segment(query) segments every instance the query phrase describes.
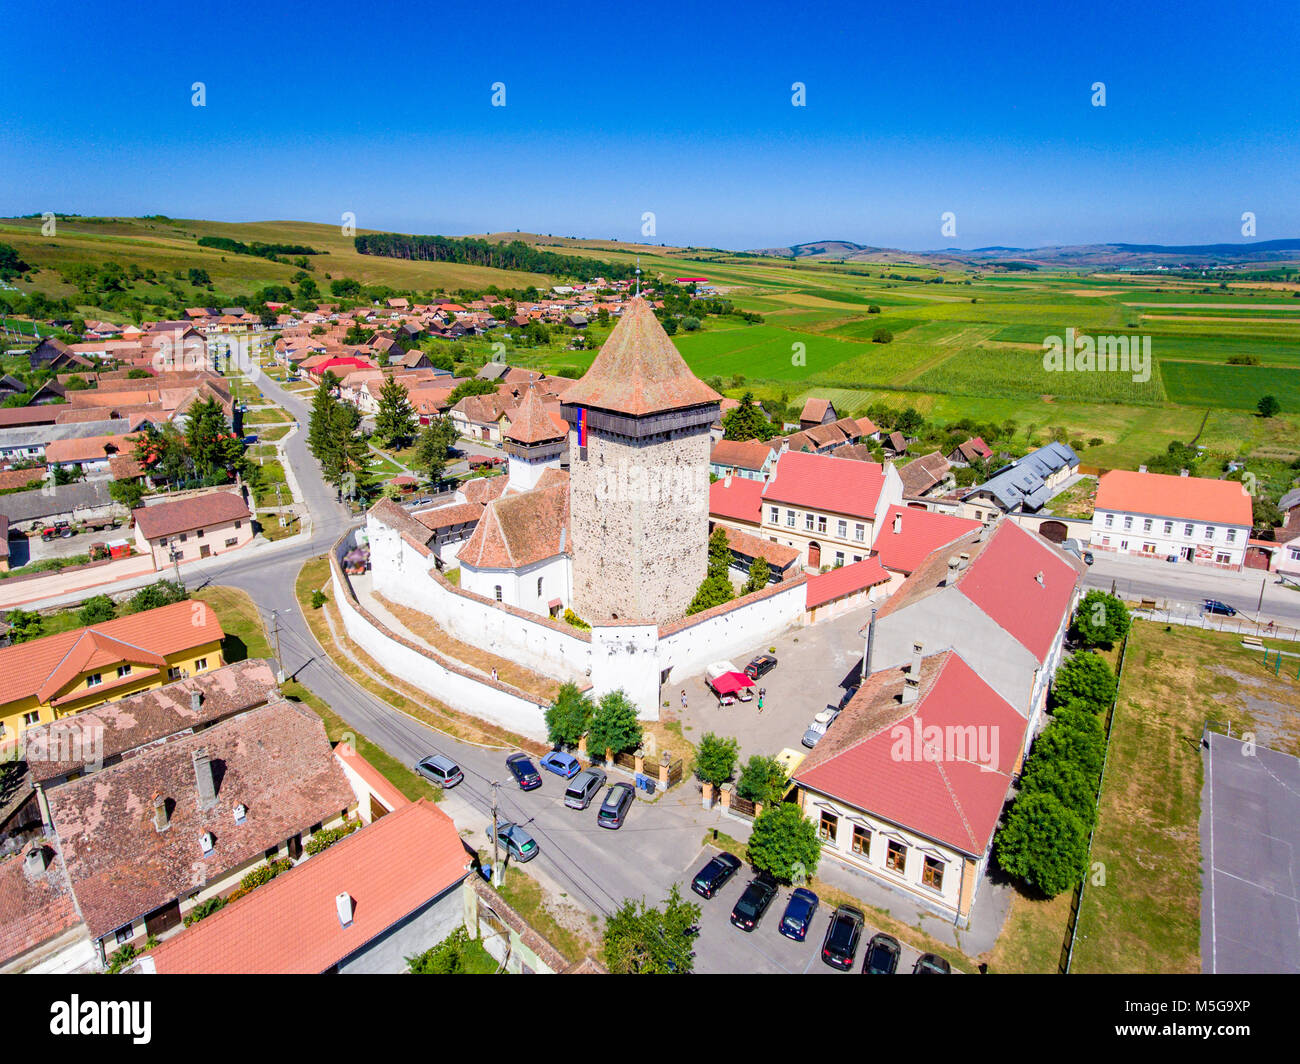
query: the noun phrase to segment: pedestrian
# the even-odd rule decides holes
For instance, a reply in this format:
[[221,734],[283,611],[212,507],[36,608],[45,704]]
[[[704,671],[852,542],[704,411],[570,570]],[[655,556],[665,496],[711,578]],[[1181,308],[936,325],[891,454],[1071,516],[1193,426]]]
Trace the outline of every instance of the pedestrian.
[[763,708],[764,693],[761,688],[757,700],[757,707],[759,712],[761,712]]
[[681,693],[681,706],[684,711],[687,707],[687,694],[684,688]]
[[493,680],[495,681],[498,679],[498,675],[496,667],[492,667],[491,674]]

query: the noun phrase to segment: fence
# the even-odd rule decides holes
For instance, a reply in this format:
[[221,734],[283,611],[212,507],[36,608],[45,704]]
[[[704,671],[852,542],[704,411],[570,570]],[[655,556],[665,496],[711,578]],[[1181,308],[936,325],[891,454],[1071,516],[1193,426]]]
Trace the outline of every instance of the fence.
[[730,812],[735,815],[751,820],[755,818],[756,814],[756,803],[733,793],[730,800]]
[[629,752],[623,752],[615,755],[613,764],[630,771],[636,772],[636,760],[635,755]]
[[[1085,879],[1078,884],[1073,892],[1067,930],[1058,965],[1058,974],[1069,974],[1086,878],[1085,871]],[[1122,645],[1116,671],[1116,693],[1106,718],[1103,764],[1097,790],[1098,824],[1100,819],[1100,798],[1103,788],[1109,756],[1111,734],[1119,695],[1128,639],[1127,634]],[[1087,852],[1089,858],[1087,871],[1091,870],[1091,852],[1096,829],[1095,825],[1089,833]]]
[[668,773],[668,786],[673,786],[681,782],[684,774],[684,767],[683,760],[680,758],[670,763]]
[[1252,620],[1240,617],[1228,618],[1204,613],[1196,614],[1175,611],[1169,608],[1162,609],[1128,603],[1133,616],[1152,621],[1244,635],[1270,638],[1295,642],[1300,642],[1300,629]]

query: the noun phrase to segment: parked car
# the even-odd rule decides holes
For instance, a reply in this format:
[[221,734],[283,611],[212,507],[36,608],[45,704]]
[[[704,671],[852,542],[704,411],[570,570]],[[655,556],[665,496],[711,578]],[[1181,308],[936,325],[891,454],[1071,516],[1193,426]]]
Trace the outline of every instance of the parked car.
[[553,750],[542,757],[539,762],[541,767],[558,775],[565,779],[571,779],[580,771],[581,766],[577,758],[563,751]]
[[805,732],[801,740],[802,745],[810,749],[814,747],[824,734],[829,726],[829,723],[819,722],[814,721]]
[[786,906],[779,928],[781,934],[796,941],[803,942],[806,938],[809,928],[819,906],[819,898],[815,893],[805,888],[800,887],[793,890]]
[[733,908],[730,918],[731,923],[745,932],[753,931],[777,894],[777,883],[767,872],[760,872],[758,876],[752,879]]
[[950,964],[944,958],[932,953],[927,953],[920,956],[913,966],[912,974],[951,974]]
[[597,816],[598,825],[605,828],[618,829],[623,825],[628,811],[635,798],[633,786],[624,782],[620,782],[611,786],[605,796]]
[[837,908],[832,916],[825,936],[821,953],[823,961],[829,965],[846,971],[852,968],[865,920],[864,914],[854,907],[845,905]]
[[513,753],[506,758],[506,766],[522,790],[528,791],[541,787],[542,781],[539,773],[532,763],[528,756],[522,753]]
[[711,899],[741,867],[741,862],[733,854],[723,852],[711,859],[692,880],[691,888],[694,892],[707,899]]
[[758,680],[776,667],[779,662],[773,655],[757,655],[745,668],[745,674],[753,680]]
[[901,952],[901,947],[896,939],[884,933],[877,933],[869,942],[864,955],[863,974],[896,974]]
[[457,764],[445,755],[436,754],[423,757],[415,766],[417,772],[432,782],[442,787],[447,788],[453,787],[464,779],[464,775]]
[[1235,616],[1238,611],[1233,607],[1218,600],[1210,599],[1205,599],[1202,608],[1203,612],[1228,616]]
[[[508,852],[516,861],[525,862],[537,856],[540,848],[531,835],[520,825],[510,822],[503,822],[498,825],[497,836],[506,847]],[[493,841],[492,828],[489,824],[486,830],[488,841]]]
[[585,770],[574,777],[565,793],[565,805],[570,808],[582,810],[587,808],[593,798],[606,783],[606,776],[603,770],[593,767]]

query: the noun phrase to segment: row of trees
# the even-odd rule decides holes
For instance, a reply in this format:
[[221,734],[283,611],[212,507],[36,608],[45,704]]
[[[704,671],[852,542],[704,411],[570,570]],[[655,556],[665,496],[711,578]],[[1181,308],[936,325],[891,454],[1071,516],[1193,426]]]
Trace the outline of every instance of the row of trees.
[[620,279],[632,276],[634,268],[629,264],[616,264],[579,256],[565,255],[542,250],[519,240],[494,244],[484,239],[423,236],[389,233],[356,235],[354,241],[357,253],[413,260],[464,263],[493,268],[571,277],[586,282],[598,277]]
[[[1096,822],[1098,794],[1105,757],[1106,740],[1102,717],[1116,698],[1118,679],[1106,660],[1092,650],[1077,651],[1058,671],[1052,692],[1052,720],[1036,740],[1019,785],[1019,791],[994,842],[998,861],[1004,870],[1050,898],[1075,887],[1087,875],[1089,839]],[[1075,626],[1100,645],[1127,632],[1129,621],[1123,603],[1099,592],[1090,592],[1076,613]],[[1109,620],[1099,615],[1102,610],[1112,615]]]
[[[107,595],[93,596],[82,603],[77,613],[77,622],[82,626],[101,624],[118,616],[138,613],[187,599],[189,595],[181,584],[170,580],[161,580],[136,591],[128,600],[119,605]],[[9,611],[5,619],[10,628],[10,638],[13,643],[20,643],[43,637],[46,633],[46,618],[39,612],[17,608]]]
[[337,391],[341,380],[328,369],[323,375],[314,395],[308,429],[308,448],[320,464],[323,479],[349,498],[364,498],[369,490],[368,473],[369,444],[361,430],[361,415],[356,406],[339,398]]
[[[712,532],[709,539],[706,575],[686,611],[687,615],[692,615],[715,606],[731,601],[737,597],[729,576],[732,554],[724,528],[720,524]],[[757,557],[752,560],[747,578],[740,591],[740,595],[744,596],[767,586],[771,578],[770,566],[764,558]]]
[[593,757],[603,757],[605,751],[610,750],[616,754],[636,749],[641,743],[643,731],[635,705],[621,689],[606,693],[597,702],[570,681],[561,686],[555,700],[545,713],[548,738],[555,747],[574,746],[586,735],[588,748]]

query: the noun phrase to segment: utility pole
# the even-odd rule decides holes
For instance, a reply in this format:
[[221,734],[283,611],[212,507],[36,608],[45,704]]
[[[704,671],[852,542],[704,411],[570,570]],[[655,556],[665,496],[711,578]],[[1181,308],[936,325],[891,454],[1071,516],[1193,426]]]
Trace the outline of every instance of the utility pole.
[[171,560],[173,561],[176,577],[176,582],[183,588],[184,586],[179,565],[180,553],[175,546],[170,547]]
[[277,683],[283,683],[285,678],[282,662],[280,647],[278,619],[278,610],[272,609],[273,631],[273,636],[275,644],[275,649],[277,665]]
[[1257,632],[1262,623],[1262,619],[1261,614],[1264,595],[1268,581],[1268,577],[1266,576],[1262,579],[1259,600],[1257,607]]
[[493,847],[493,860],[492,871],[494,888],[501,886],[502,878],[499,860],[498,833],[497,792],[499,785],[499,781],[492,781],[491,785],[493,796],[492,817],[493,827],[492,831]]

